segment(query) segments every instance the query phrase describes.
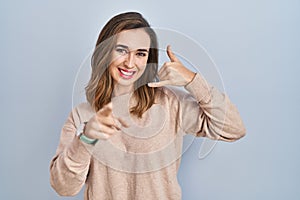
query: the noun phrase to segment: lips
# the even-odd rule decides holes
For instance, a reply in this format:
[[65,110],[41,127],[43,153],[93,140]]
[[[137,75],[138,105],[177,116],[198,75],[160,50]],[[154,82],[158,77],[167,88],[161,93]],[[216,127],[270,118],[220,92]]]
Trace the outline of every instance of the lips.
[[118,68],[119,72],[120,72],[120,76],[126,79],[128,79],[132,78],[136,71],[131,71],[124,69]]

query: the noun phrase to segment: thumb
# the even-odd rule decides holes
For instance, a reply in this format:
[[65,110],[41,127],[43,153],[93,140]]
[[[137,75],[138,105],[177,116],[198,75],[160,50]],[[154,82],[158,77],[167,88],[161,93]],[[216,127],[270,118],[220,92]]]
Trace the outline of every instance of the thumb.
[[171,49],[171,47],[169,44],[167,47],[167,52],[168,56],[172,62],[181,62],[179,60],[175,55]]

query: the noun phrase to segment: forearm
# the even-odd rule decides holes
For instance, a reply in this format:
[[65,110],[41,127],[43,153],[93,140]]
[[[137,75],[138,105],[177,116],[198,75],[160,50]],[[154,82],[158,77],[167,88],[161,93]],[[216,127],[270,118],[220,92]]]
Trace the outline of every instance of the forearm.
[[228,141],[234,141],[244,136],[246,131],[241,118],[237,109],[232,103],[228,97],[228,96],[222,93],[215,88],[210,86],[206,82],[204,78],[197,74],[192,81],[192,82],[185,87],[189,92],[197,100],[198,104],[200,110],[198,114],[198,129],[196,133],[197,136],[201,136],[208,137],[212,139]]
[[54,157],[51,162],[50,169],[50,179],[51,185],[55,190],[59,194],[63,196],[72,196],[77,194],[81,189],[85,182],[88,173],[90,161],[91,156],[89,151],[86,149],[85,145],[79,139],[75,135],[71,143]]

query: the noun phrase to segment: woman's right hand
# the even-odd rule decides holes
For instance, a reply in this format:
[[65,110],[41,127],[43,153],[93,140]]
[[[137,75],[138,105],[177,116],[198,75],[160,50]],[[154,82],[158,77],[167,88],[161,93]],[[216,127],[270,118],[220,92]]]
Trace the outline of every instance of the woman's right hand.
[[126,127],[130,126],[122,119],[118,117],[113,116],[112,109],[112,103],[110,102],[98,111],[88,122],[85,127],[84,131],[84,135],[91,139],[97,139],[106,140],[116,133],[120,130],[122,126]]

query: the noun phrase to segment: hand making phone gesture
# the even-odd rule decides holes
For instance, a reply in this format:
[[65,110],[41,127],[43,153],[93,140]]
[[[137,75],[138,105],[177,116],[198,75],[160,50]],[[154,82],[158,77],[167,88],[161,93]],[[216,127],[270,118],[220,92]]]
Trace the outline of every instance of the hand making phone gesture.
[[188,83],[192,81],[192,80],[195,75],[195,73],[186,68],[175,55],[172,51],[170,45],[168,45],[167,48],[167,53],[170,60],[169,62],[165,62],[161,69],[159,70],[158,74],[160,81],[161,82],[156,82],[148,83],[149,88],[150,87],[161,87],[166,85],[183,86],[187,85]]

